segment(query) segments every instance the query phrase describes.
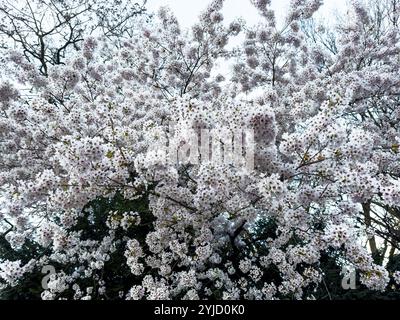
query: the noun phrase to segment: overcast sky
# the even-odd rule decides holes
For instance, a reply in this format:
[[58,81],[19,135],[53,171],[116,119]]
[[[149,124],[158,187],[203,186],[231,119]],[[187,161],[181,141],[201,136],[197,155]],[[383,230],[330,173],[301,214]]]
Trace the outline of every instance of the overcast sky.
[[[156,11],[162,6],[168,6],[175,14],[182,28],[189,28],[196,22],[200,12],[204,10],[212,0],[148,0],[147,7],[150,12]],[[255,24],[262,20],[254,7],[249,0],[225,0],[223,12],[225,22],[229,23],[236,18],[244,18],[248,25]],[[324,4],[318,13],[317,18],[322,18],[325,25],[335,22],[336,13],[344,12],[346,7],[346,3],[351,0],[324,0]],[[272,0],[272,6],[276,13],[278,25],[286,15],[290,0]],[[215,62],[215,67],[212,73],[219,73],[227,77],[231,72],[231,63],[224,60],[219,60]],[[231,40],[228,47],[240,45],[243,35]]]
[[[148,0],[147,6],[150,11],[156,11],[161,6],[166,6],[170,7],[177,17],[182,27],[190,27],[197,18],[200,12],[205,9],[207,5],[212,0]],[[226,0],[225,3],[223,12],[226,20],[230,21],[238,17],[242,17],[250,24],[256,23],[259,21],[259,17],[255,8],[251,5],[250,0]],[[344,11],[347,0],[325,0],[319,16],[324,18],[328,22],[330,20],[334,20],[335,13],[339,10],[339,12]],[[272,0],[272,7],[275,9],[278,21],[284,17],[290,0]]]

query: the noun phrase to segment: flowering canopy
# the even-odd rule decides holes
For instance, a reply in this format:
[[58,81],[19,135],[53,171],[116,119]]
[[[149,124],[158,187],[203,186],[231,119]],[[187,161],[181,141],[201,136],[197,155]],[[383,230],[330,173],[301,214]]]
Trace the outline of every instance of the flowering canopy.
[[[61,63],[38,64],[20,50],[5,49],[9,65],[3,68],[10,80],[0,82],[0,179],[4,195],[4,209],[0,214],[8,228],[5,239],[13,251],[29,250],[30,254],[17,259],[0,256],[0,280],[5,288],[13,287],[45,266],[54,265],[56,270],[41,295],[43,299],[73,298],[78,299],[196,299],[201,298],[240,299],[310,298],[325,276],[320,264],[321,257],[333,252],[340,263],[354,266],[360,273],[360,280],[368,288],[382,291],[399,281],[399,273],[389,274],[384,265],[385,258],[395,255],[400,240],[398,227],[400,192],[399,173],[400,65],[399,18],[382,4],[379,16],[358,2],[353,3],[348,19],[338,25],[334,45],[328,46],[326,30],[310,30],[306,24],[322,4],[319,0],[293,0],[283,27],[278,27],[269,0],[252,1],[265,21],[258,26],[245,28],[240,20],[225,24],[221,11],[224,0],[213,0],[190,31],[182,31],[172,13],[164,8],[149,22],[141,25],[116,47],[108,36],[89,36]],[[172,144],[189,143],[189,129],[215,129],[218,139],[239,128],[253,128],[254,139],[244,139],[244,147],[254,149],[254,167],[250,168],[227,161],[162,162],[163,150],[157,147],[166,136],[173,121],[176,130]],[[226,78],[214,72],[217,59],[233,61],[232,76]],[[242,45],[234,50],[227,49],[229,40],[242,32],[246,35]],[[110,288],[110,281],[122,281],[118,289]],[[27,96],[21,88],[29,88],[32,94]]]

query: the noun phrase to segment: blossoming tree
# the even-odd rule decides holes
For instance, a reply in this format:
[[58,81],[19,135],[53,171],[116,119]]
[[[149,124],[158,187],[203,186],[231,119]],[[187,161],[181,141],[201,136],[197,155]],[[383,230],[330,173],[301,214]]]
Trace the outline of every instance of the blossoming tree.
[[[39,26],[34,9],[29,20],[18,8],[0,7],[1,21],[12,18],[11,8],[21,15],[11,31],[2,32],[21,46],[3,48],[7,60],[1,69],[9,79],[0,83],[0,176],[3,206],[1,217],[5,231],[1,238],[0,279],[4,293],[24,284],[29,291],[25,296],[47,299],[293,299],[313,298],[328,276],[321,263],[329,256],[338,265],[356,267],[362,285],[371,290],[384,291],[400,283],[400,272],[388,267],[395,260],[400,240],[399,128],[400,56],[398,1],[380,1],[371,9],[355,1],[347,14],[351,18],[339,23],[330,42],[324,28],[310,28],[308,24],[321,5],[320,0],[293,0],[283,26],[278,26],[268,0],[253,0],[264,22],[256,26],[245,26],[240,20],[225,24],[222,14],[223,0],[213,0],[190,30],[181,30],[174,15],[164,8],[147,22],[131,22],[117,25],[104,11],[103,22],[93,35],[71,32],[77,37],[62,43],[77,50],[67,50],[53,39],[44,48],[39,41],[52,34],[34,29]],[[226,154],[235,131],[250,128],[254,134],[244,134],[239,145],[253,156],[252,166],[227,156],[222,157],[206,143],[195,148],[207,148],[210,158],[196,156],[188,160],[164,161],[167,147],[178,152],[185,145],[193,145],[193,133],[200,135],[203,129],[212,130],[214,139]],[[74,9],[75,1],[39,1],[39,14],[49,14],[43,6],[58,8],[59,3]],[[232,75],[223,77],[216,70],[216,63],[222,59],[232,64]],[[246,38],[238,48],[229,50],[228,41],[242,32]],[[67,14],[61,33],[75,25]],[[43,280],[42,270],[52,270],[47,282]],[[32,33],[23,37],[27,23]],[[55,10],[53,17],[59,20],[61,12]]]

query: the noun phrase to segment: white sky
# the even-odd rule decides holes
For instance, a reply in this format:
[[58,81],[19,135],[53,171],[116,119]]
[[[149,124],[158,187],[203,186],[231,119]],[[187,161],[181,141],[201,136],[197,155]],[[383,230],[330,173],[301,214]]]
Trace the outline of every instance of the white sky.
[[[211,1],[212,0],[148,0],[147,7],[150,11],[156,11],[161,6],[168,6],[175,14],[182,27],[186,28],[191,26],[197,19],[200,12],[204,10]],[[231,21],[239,17],[244,18],[250,25],[259,22],[259,16],[255,8],[251,5],[250,0],[225,0],[223,12],[226,21]],[[323,18],[327,23],[334,20],[335,14],[338,10],[341,12],[345,9],[347,0],[325,0],[319,16]],[[285,16],[290,0],[272,0],[272,6],[275,10],[278,22]]]
[[[189,28],[196,22],[199,15],[207,6],[212,0],[148,0],[146,6],[150,12],[156,12],[162,6],[167,6],[173,11],[183,29]],[[224,16],[224,20],[227,24],[239,17],[244,19],[248,25],[253,25],[263,20],[249,0],[225,0],[223,11]],[[323,20],[323,25],[335,24],[336,12],[345,12],[346,4],[349,0],[322,0],[325,2],[316,17]],[[272,0],[272,7],[275,11],[278,25],[282,22],[286,15],[289,4],[291,0]],[[223,59],[215,62],[215,67],[212,73],[218,73],[229,77],[231,70],[231,64]],[[243,39],[243,35],[230,40],[228,47],[239,45]]]

